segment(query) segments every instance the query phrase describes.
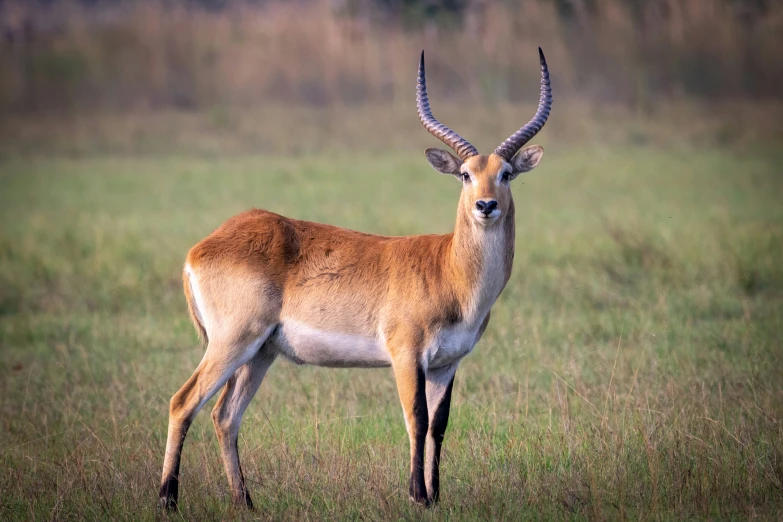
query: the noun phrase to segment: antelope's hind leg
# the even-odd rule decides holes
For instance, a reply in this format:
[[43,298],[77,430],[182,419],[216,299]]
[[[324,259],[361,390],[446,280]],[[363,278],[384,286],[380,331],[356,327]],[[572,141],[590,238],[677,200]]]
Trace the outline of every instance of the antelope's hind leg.
[[173,396],[170,402],[169,423],[161,486],[159,494],[161,506],[167,509],[177,508],[180,462],[182,449],[187,432],[194,418],[203,406],[234,374],[242,365],[255,356],[274,328],[270,326],[261,337],[250,338],[243,336],[229,340],[216,336],[210,338],[204,357],[192,375],[180,389]]
[[239,368],[228,381],[212,412],[212,416],[232,497],[235,504],[246,506],[253,510],[253,504],[245,483],[238,453],[238,435],[244,412],[256,393],[276,355],[267,343],[259,349],[258,353],[248,362]]

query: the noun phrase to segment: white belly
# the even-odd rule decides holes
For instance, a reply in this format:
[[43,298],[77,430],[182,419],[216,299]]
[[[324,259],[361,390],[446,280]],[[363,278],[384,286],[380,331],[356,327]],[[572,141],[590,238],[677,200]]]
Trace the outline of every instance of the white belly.
[[379,340],[372,337],[328,331],[314,328],[302,322],[284,318],[272,342],[282,355],[299,364],[309,364],[318,366],[339,367],[385,367],[391,365],[391,358]]

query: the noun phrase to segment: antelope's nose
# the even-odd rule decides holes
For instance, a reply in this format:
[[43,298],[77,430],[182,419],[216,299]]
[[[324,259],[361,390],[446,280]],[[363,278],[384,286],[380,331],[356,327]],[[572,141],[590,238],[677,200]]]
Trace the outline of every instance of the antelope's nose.
[[476,200],[476,208],[486,216],[488,216],[497,208],[498,204],[497,200]]

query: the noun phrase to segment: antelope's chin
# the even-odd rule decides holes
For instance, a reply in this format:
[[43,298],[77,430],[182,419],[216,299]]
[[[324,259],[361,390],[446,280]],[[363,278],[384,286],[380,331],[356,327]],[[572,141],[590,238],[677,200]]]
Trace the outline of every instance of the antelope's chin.
[[498,219],[501,214],[501,210],[495,208],[489,215],[485,215],[485,214],[477,210],[472,211],[473,216],[476,222],[482,226],[489,226],[493,224],[498,221]]

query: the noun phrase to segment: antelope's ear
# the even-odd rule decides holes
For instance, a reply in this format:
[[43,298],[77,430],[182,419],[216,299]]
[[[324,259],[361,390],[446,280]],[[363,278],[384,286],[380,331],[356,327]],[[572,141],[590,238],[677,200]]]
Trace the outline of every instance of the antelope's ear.
[[425,151],[425,155],[430,165],[437,171],[443,174],[449,174],[461,177],[460,168],[463,162],[445,150],[434,148],[427,148]]
[[533,146],[526,147],[519,151],[511,160],[512,172],[512,179],[518,175],[523,173],[528,172],[537,166],[541,159],[544,151],[542,147],[537,145],[531,145]]

